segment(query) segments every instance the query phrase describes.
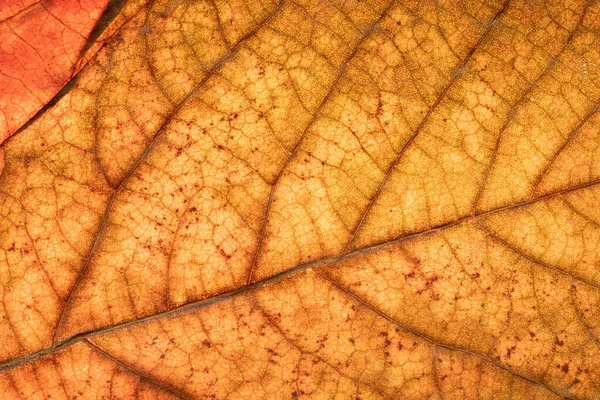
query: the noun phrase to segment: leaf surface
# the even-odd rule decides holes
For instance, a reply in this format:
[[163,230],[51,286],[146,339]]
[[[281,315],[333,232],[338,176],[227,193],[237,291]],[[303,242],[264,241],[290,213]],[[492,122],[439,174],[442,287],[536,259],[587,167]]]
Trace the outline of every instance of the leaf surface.
[[49,106],[58,99],[53,97],[75,76],[104,41],[117,27],[120,19],[126,16],[126,11],[105,31],[116,12],[105,12],[108,6],[115,10],[122,6],[123,0],[67,0],[61,1],[39,0],[1,0],[0,5],[0,92],[0,143],[25,126],[43,108]]
[[184,2],[138,0],[126,3],[65,95],[0,147],[0,387],[11,398],[252,398],[383,399],[600,398],[600,111],[600,2],[552,0],[451,1],[210,1]]

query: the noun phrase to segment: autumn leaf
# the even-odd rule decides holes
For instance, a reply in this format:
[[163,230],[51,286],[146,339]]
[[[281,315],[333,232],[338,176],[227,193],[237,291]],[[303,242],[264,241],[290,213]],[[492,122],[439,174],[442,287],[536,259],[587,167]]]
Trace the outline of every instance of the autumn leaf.
[[[8,399],[186,398],[209,399],[520,399],[600,399],[600,2],[555,0],[251,1],[240,0],[156,1],[129,0],[113,19],[61,97],[0,146],[0,392]],[[15,111],[2,104],[5,115]]]
[[[111,31],[105,32],[106,24],[114,18],[122,5],[124,0],[0,0],[0,88],[0,143],[27,124],[43,107],[51,106],[61,96],[55,97],[63,87],[85,64],[104,42],[105,36],[110,36]],[[116,20],[113,29],[120,25]]]

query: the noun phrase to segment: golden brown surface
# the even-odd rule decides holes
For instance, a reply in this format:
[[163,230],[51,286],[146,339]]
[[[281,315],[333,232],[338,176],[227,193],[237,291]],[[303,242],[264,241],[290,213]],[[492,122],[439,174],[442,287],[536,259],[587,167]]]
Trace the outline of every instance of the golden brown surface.
[[248,0],[200,0],[192,2],[130,0],[65,96],[26,128],[0,146],[0,391],[6,399],[600,399],[600,2],[555,0],[252,1]]

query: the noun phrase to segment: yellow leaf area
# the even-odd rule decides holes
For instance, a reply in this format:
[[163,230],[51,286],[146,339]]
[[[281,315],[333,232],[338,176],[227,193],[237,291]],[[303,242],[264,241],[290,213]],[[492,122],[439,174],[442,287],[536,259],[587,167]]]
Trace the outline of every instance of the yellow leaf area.
[[188,2],[131,0],[121,11],[120,24],[61,100],[0,147],[0,391],[2,399],[600,399],[600,2],[580,0],[363,0],[299,1],[201,0]]

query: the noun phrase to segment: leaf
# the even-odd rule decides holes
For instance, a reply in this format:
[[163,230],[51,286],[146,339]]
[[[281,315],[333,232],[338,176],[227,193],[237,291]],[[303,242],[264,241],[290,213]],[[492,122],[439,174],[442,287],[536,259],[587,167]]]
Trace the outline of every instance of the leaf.
[[600,1],[495,1],[247,2],[243,0],[182,2],[132,0],[126,4],[99,48],[62,97],[0,148],[0,281],[0,390],[10,398],[319,398],[592,399],[600,397],[600,216],[597,202],[600,195]]
[[[55,101],[54,97],[59,91],[81,68],[94,52],[102,44],[104,37],[100,36],[112,16],[110,13],[102,13],[107,5],[113,5],[111,9],[119,9],[118,3],[122,0],[81,1],[77,0],[58,1],[42,0],[1,0],[0,5],[0,84],[2,90],[0,94],[0,143],[26,124],[41,109],[50,105]],[[95,41],[95,46],[89,50],[88,42],[91,46]]]

